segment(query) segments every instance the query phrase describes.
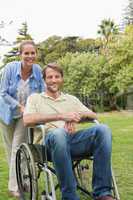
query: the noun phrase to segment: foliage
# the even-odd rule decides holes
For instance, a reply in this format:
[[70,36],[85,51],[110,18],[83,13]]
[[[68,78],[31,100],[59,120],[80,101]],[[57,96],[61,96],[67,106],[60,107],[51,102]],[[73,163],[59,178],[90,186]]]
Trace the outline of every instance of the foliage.
[[108,42],[111,41],[114,35],[118,34],[118,30],[119,30],[117,25],[115,25],[114,21],[110,19],[104,19],[99,26],[98,34],[100,34],[103,39],[104,45],[107,46]]
[[5,57],[3,61],[4,63],[5,64],[12,61],[21,59],[19,57],[19,44],[24,40],[32,40],[32,36],[31,38],[30,34],[28,34],[28,26],[26,22],[24,22],[23,24],[22,22],[22,27],[19,29],[18,34],[18,35],[15,42],[14,43],[15,46],[11,49],[11,52],[10,50],[6,56],[5,54]]
[[[113,20],[109,19],[103,19],[99,28],[98,33],[102,36],[95,39],[87,38],[86,39],[75,36],[71,36],[63,38],[55,35],[48,38],[44,41],[38,44],[38,61],[41,66],[43,66],[50,62],[58,61],[64,70],[65,78],[64,90],[73,94],[79,94],[83,95],[87,98],[91,99],[91,103],[93,103],[102,110],[107,109],[107,110],[118,109],[120,104],[118,100],[121,95],[125,95],[127,92],[129,87],[133,85],[133,24],[126,26],[125,31],[126,32],[120,33],[117,26]],[[28,28],[26,23],[23,23],[18,36],[15,43],[16,45],[8,54],[5,58],[5,63],[10,61],[19,59],[18,52],[18,45],[22,40],[27,39],[32,39],[28,32]],[[123,101],[126,103],[126,100]]]
[[113,109],[119,109],[117,99],[121,94],[124,95],[127,91],[129,86],[133,84],[133,41],[132,29],[130,26],[129,32],[127,28],[125,35],[120,35],[113,40],[109,42],[107,47],[108,49],[108,54],[106,54],[102,51],[98,53],[78,53],[67,53],[65,56],[58,60],[65,72],[65,84],[64,86],[65,90],[73,94],[81,93],[91,97],[96,97],[98,105],[102,108],[107,107],[112,110]]
[[58,36],[53,36],[51,37],[50,37],[43,42],[38,45],[38,50],[39,48],[38,54],[39,58],[38,61],[43,65],[47,64],[47,63],[56,61],[60,58],[66,55],[66,53],[71,52],[71,53],[80,52],[93,52],[98,50],[99,46],[99,44],[94,42],[96,41],[93,39],[86,39],[80,38],[76,36],[67,37],[63,38]]
[[115,70],[119,68],[119,72],[117,72],[116,80],[115,82],[115,86],[117,86],[119,91],[122,92],[127,91],[129,86],[133,84],[133,33],[133,24],[132,26],[130,25],[126,30],[124,36],[123,34],[122,38],[119,38],[118,45],[115,46],[115,48],[112,48],[110,54],[110,64],[114,69]]
[[133,26],[133,0],[128,0],[128,5],[126,7],[124,11],[124,19],[123,19],[125,27],[127,25],[131,25],[132,24]]
[[[63,56],[67,53],[66,52],[70,51],[74,52],[75,45],[77,37],[72,37],[62,38],[58,36],[54,36],[50,37],[40,44],[39,44],[38,48],[39,46],[39,59],[38,59],[42,64],[46,64],[50,62],[53,62],[57,60],[62,56]],[[43,56],[43,60],[42,58]]]
[[80,38],[77,42],[77,51],[80,52],[92,52],[93,53],[98,51],[100,47],[101,43],[97,43],[99,42],[93,39],[88,39],[90,38],[84,39]]
[[[10,46],[11,44],[8,40],[3,37],[1,31],[0,34],[0,46]],[[5,23],[5,21],[1,21],[0,24],[0,29],[4,29],[8,26],[9,26],[13,23],[12,19],[9,23]]]
[[101,61],[95,54],[87,53],[77,53],[71,54],[73,53],[67,53],[66,56],[60,59],[59,60],[60,65],[63,66],[65,77],[65,87],[64,85],[65,90],[66,90],[72,93],[76,93],[81,92],[86,93],[90,93],[94,91],[95,91],[97,83],[97,72],[99,68],[102,58],[101,57]]
[[16,39],[16,43],[20,43],[24,40],[32,40],[32,38],[30,34],[28,32],[28,26],[26,22],[25,22],[23,23],[22,24],[22,28],[20,28],[18,32],[19,34],[17,38]]
[[90,100],[93,99],[99,104],[101,104],[102,107],[103,105],[103,98],[109,94],[109,90],[105,83],[104,84],[104,80],[107,76],[108,71],[105,70],[107,65],[107,60],[105,56],[104,55],[100,55],[89,53],[77,53],[73,54],[71,53],[67,53],[66,56],[58,60],[59,64],[63,67],[65,76],[64,77],[65,81],[64,86],[65,91],[66,91],[73,94],[78,96],[78,95],[82,94],[89,97],[91,104],[96,104]]

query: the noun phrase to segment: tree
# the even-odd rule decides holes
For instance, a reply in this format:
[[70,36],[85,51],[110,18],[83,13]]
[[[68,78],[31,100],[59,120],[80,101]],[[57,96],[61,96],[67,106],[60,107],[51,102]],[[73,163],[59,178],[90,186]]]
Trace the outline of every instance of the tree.
[[128,0],[128,4],[124,11],[124,25],[126,26],[127,25],[131,25],[132,24],[133,26],[133,0]]
[[[6,28],[6,27],[11,25],[13,23],[12,19],[10,22],[6,23],[3,21],[0,22],[0,46],[3,46],[1,47],[6,46],[11,46],[12,45],[11,42],[10,42],[5,38],[4,37],[3,35],[2,37],[2,31],[1,30]],[[2,71],[3,65],[1,65],[0,68],[0,78],[2,73],[3,69]],[[0,62],[2,60],[2,56],[0,54]]]
[[117,109],[117,101],[119,97],[126,94],[128,89],[132,84],[133,86],[133,63],[132,65],[133,57],[133,25],[131,25],[126,27],[125,33],[119,36],[115,42],[110,45],[110,48],[107,55],[106,56],[107,62],[104,66],[101,72],[105,71],[106,75],[104,79],[103,78],[103,83],[106,87],[106,91],[107,93],[106,98],[108,98],[110,108],[113,109]]
[[26,40],[32,40],[32,38],[30,34],[28,32],[28,27],[27,22],[23,22],[25,23],[22,23],[22,28],[20,28],[18,32],[19,34],[17,38],[16,39],[16,43],[21,43],[21,41]]
[[5,64],[12,61],[21,59],[19,57],[19,47],[20,43],[24,40],[32,40],[32,38],[30,34],[28,32],[28,26],[26,22],[24,22],[23,24],[22,22],[22,27],[19,29],[18,34],[18,35],[15,42],[14,43],[15,46],[11,49],[12,50],[8,52],[5,56],[4,61],[3,59],[4,64]]
[[116,84],[119,89],[120,92],[123,93],[125,92],[126,93],[129,87],[133,85],[133,25],[128,25],[125,30],[125,32],[123,38],[121,40],[120,44],[115,50],[115,51],[113,50],[112,56],[114,57],[113,61],[117,60],[117,65],[121,68],[118,74],[117,75],[116,80]]
[[118,30],[119,30],[117,25],[115,25],[114,21],[110,19],[106,19],[102,20],[102,21],[100,25],[99,24],[100,29],[98,31],[98,35],[99,33],[105,42],[105,47],[107,46],[108,42],[112,39],[114,35],[118,34]]
[[105,109],[110,110],[119,109],[118,105],[117,100],[120,94],[125,94],[130,86],[133,85],[133,66],[132,62],[133,54],[133,35],[130,27],[130,32],[124,36],[118,39],[118,41],[113,44],[109,50],[107,55],[99,53],[99,54],[89,52],[79,53],[80,52],[72,53],[68,53],[63,57],[58,60],[59,64],[63,67],[64,71],[64,77],[65,81],[64,88],[65,91],[75,95],[79,94],[83,94],[85,96],[90,96],[89,100],[94,99],[91,102],[100,107],[100,109]]
[[73,53],[78,52],[98,52],[100,46],[98,42],[97,41],[96,43],[94,39],[85,39],[75,36],[71,36],[63,38],[59,36],[52,36],[47,39],[39,44],[38,45],[38,50],[39,48],[38,55],[38,60],[41,65],[44,65],[48,63],[48,62],[52,62],[56,61],[60,58],[66,55],[66,53],[71,52]]
[[77,50],[77,43],[78,37],[74,36],[68,37],[63,38],[59,36],[51,36],[43,42],[38,45],[39,53],[39,62],[45,64],[49,63],[50,62],[54,62],[59,59],[59,58],[63,56],[68,52],[76,52]]
[[80,52],[98,52],[100,47],[100,45],[95,41],[97,40],[91,39],[90,38],[84,39],[80,38],[77,42],[77,51]]
[[[9,46],[12,44],[10,42],[3,37],[1,33],[0,34],[0,46]],[[9,23],[6,23],[3,21],[0,22],[0,29],[4,29],[5,28],[13,23],[12,19]]]
[[[64,89],[65,91],[78,96],[90,97],[89,99],[92,103],[96,103],[90,100],[95,97],[94,101],[96,101],[96,97],[99,101],[99,98],[100,92],[104,90],[103,84],[102,84],[104,77],[104,73],[102,74],[101,72],[104,65],[105,65],[106,61],[105,57],[103,56],[88,52],[86,53],[80,53],[76,52],[78,53],[68,53],[62,58],[58,60],[59,64],[63,67],[64,71],[64,80],[65,78],[64,85]],[[99,76],[100,72],[102,76],[103,77]]]
[[44,41],[38,44],[38,60],[40,64],[40,65],[44,65],[50,62],[54,62],[54,61],[58,60],[58,59],[61,55],[59,53],[58,45],[62,39],[60,36],[52,35],[54,36],[49,37]]

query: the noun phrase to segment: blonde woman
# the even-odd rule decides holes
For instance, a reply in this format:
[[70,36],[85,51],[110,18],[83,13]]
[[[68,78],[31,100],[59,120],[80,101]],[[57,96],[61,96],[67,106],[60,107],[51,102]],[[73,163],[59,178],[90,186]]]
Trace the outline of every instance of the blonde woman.
[[35,93],[39,93],[44,91],[44,82],[42,78],[41,67],[37,64],[35,64],[37,55],[37,50],[35,45],[33,41],[29,40],[27,41],[23,41],[20,46],[20,53],[21,61],[16,61],[9,63],[5,66],[1,81],[0,96],[0,126],[4,141],[7,152],[8,161],[9,165],[9,182],[8,187],[11,195],[16,197],[20,196],[16,180],[15,167],[15,161],[16,151],[19,144],[25,141],[26,129],[23,124],[22,117],[27,98],[30,94]]

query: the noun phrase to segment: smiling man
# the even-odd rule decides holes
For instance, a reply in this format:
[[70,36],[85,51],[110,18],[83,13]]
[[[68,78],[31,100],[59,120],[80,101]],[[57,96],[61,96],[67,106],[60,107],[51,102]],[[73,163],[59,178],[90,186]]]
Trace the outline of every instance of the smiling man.
[[93,184],[92,182],[94,200],[113,200],[111,193],[111,131],[107,126],[102,124],[93,126],[93,127],[77,131],[76,128],[76,124],[83,118],[97,119],[97,115],[85,106],[74,96],[67,94],[62,93],[60,89],[61,89],[63,82],[63,72],[61,68],[56,63],[51,63],[46,66],[43,72],[43,76],[46,84],[46,92],[31,95],[28,99],[26,107],[23,118],[25,126],[29,126],[38,123],[44,123],[46,128],[46,135],[44,144],[47,146],[48,153],[50,154],[54,165],[61,188],[62,196],[62,200],[80,200],[76,193],[76,181],[73,173],[71,160],[75,157],[83,155],[89,154],[93,155],[94,159],[93,180]]

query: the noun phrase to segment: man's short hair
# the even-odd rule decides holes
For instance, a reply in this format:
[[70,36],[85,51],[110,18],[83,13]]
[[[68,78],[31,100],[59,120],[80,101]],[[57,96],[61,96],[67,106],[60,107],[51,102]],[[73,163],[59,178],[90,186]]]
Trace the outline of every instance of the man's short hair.
[[63,69],[58,65],[60,64],[54,63],[48,63],[44,69],[43,68],[43,72],[42,70],[44,81],[46,78],[46,70],[49,68],[53,69],[55,71],[60,73],[63,78]]

